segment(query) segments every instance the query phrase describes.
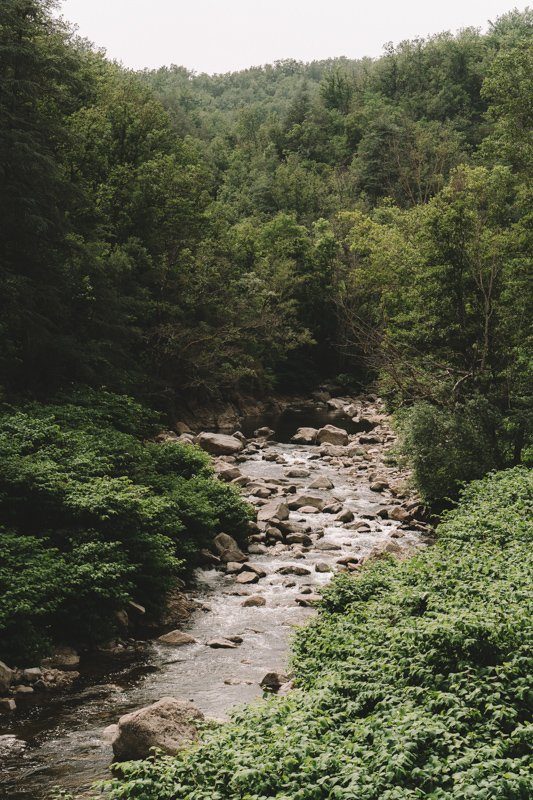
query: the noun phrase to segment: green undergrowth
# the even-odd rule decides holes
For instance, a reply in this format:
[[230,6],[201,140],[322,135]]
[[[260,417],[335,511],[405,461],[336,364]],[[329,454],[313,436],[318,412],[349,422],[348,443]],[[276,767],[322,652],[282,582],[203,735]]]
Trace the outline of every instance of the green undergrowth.
[[9,664],[25,663],[46,653],[55,642],[88,645],[114,634],[114,612],[133,600],[144,604],[149,612],[157,613],[166,592],[174,586],[177,576],[193,564],[197,553],[217,532],[226,531],[242,541],[247,530],[248,510],[237,491],[214,478],[208,456],[196,447],[172,443],[158,444],[145,440],[157,430],[157,417],[128,397],[85,389],[46,406],[34,403],[0,412],[0,654]]
[[527,799],[533,791],[528,746],[531,741],[531,520],[532,476],[526,469],[513,468],[472,483],[463,492],[460,504],[439,525],[437,544],[402,562],[384,559],[367,566],[358,576],[340,575],[325,592],[320,615],[296,635],[292,660],[299,687],[284,698],[271,697],[236,713],[230,723],[204,735],[202,744],[178,757],[157,757],[116,767],[118,778],[104,787],[109,800],[387,800],[426,798],[437,800]]

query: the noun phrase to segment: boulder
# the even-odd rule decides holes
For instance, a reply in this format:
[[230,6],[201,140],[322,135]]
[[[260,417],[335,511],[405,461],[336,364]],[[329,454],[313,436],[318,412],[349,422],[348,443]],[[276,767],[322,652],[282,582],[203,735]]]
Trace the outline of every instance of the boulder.
[[235,649],[239,644],[226,638],[217,638],[210,640],[206,643],[208,647],[215,649]]
[[309,477],[310,473],[309,470],[302,468],[293,468],[288,470],[286,474],[287,478],[304,478]]
[[274,519],[280,520],[287,520],[289,517],[289,508],[286,503],[270,502],[261,508],[258,513],[258,521],[266,521]]
[[273,435],[274,435],[274,430],[272,429],[267,426],[263,426],[258,429],[254,431],[254,436],[259,437],[263,437],[267,438]]
[[397,521],[404,522],[410,519],[411,515],[407,510],[400,506],[394,506],[389,512],[389,519]]
[[315,571],[319,573],[327,573],[331,572],[331,566],[324,562],[317,562],[315,565]]
[[236,582],[242,585],[246,585],[248,584],[255,583],[259,580],[259,576],[255,572],[251,572],[245,571],[247,572],[241,572],[236,578]]
[[14,699],[6,697],[7,698],[0,698],[0,713],[8,713],[12,712],[16,710],[16,703]]
[[295,602],[299,605],[305,607],[309,607],[313,605],[321,600],[321,596],[317,594],[300,594],[295,597]]
[[335,514],[339,514],[342,510],[342,504],[339,502],[335,502],[327,505],[323,508],[324,513]]
[[164,644],[176,646],[181,646],[195,643],[198,641],[192,636],[184,632],[177,630],[175,630],[158,637],[158,641]]
[[118,723],[118,732],[112,744],[116,761],[122,761],[148,758],[151,748],[155,747],[170,755],[174,755],[181,749],[196,739],[198,734],[197,723],[204,719],[204,715],[192,704],[170,697],[164,697],[156,703],[121,717]]
[[79,665],[80,657],[76,651],[71,647],[66,646],[56,648],[56,649],[51,657],[43,659],[41,663],[43,667],[60,670],[74,670]]
[[288,565],[277,569],[278,573],[284,575],[296,575],[303,576],[311,574],[311,570],[307,568],[296,565]]
[[177,433],[181,435],[184,434],[191,434],[193,433],[191,429],[185,422],[179,421],[175,423],[174,427]]
[[298,444],[307,445],[311,445],[315,444],[318,432],[318,430],[314,428],[308,427],[300,427],[297,431],[295,435],[291,438],[291,442]]
[[370,485],[370,490],[376,492],[382,492],[388,488],[388,484],[386,481],[382,480],[377,480]]
[[219,533],[213,540],[213,545],[218,553],[220,558],[224,563],[235,562],[241,562],[246,561],[246,557],[239,547],[235,539],[227,534],[223,533]]
[[318,431],[316,439],[319,444],[329,443],[338,446],[344,446],[348,444],[349,440],[348,434],[346,430],[332,425],[326,425]]
[[307,506],[315,507],[318,511],[322,511],[325,505],[325,501],[321,498],[309,495],[299,495],[289,502],[289,508],[292,509],[297,510]]
[[266,602],[265,598],[259,595],[252,595],[244,600],[241,604],[244,607],[258,607],[265,606]]
[[297,533],[292,533],[286,536],[286,542],[289,544],[300,544],[306,547],[311,546],[312,542],[311,538],[305,533],[301,532],[295,532]]
[[289,677],[283,673],[273,671],[266,674],[261,681],[260,685],[265,691],[276,692],[284,685],[289,682]]
[[196,443],[204,450],[212,455],[232,455],[240,452],[243,448],[243,442],[234,436],[229,435],[203,432],[196,439]]
[[8,690],[13,678],[14,673],[4,662],[0,661],[0,692],[4,692]]
[[216,468],[217,477],[221,480],[228,482],[236,480],[242,477],[240,470],[236,466],[226,465],[220,465],[220,468]]
[[331,489],[334,487],[334,483],[326,476],[318,476],[309,484],[308,488],[313,489]]
[[345,509],[339,513],[336,517],[336,521],[344,523],[348,523],[354,520],[354,516],[353,512],[349,509]]

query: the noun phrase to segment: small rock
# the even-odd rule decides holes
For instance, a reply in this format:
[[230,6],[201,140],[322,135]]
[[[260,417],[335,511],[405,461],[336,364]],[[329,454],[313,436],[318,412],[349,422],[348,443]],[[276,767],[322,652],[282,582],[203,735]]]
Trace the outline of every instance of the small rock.
[[307,445],[311,445],[315,444],[316,438],[318,433],[318,429],[307,427],[302,427],[297,430],[295,435],[291,438],[291,442],[298,444]]
[[0,692],[4,692],[8,690],[13,678],[14,671],[7,666],[4,662],[0,661]]
[[259,576],[255,572],[248,571],[242,572],[236,577],[236,582],[240,584],[245,585],[255,583],[259,580]]
[[265,598],[259,595],[252,595],[244,600],[241,604],[244,607],[258,607],[265,606],[266,602]]
[[370,486],[370,490],[376,492],[382,492],[388,488],[388,483],[385,481],[374,481]]
[[353,512],[349,509],[345,509],[337,515],[336,520],[343,523],[347,523],[351,522],[354,518]]
[[295,597],[295,602],[299,605],[305,607],[309,607],[313,605],[321,600],[321,596],[317,594],[300,594]]
[[319,573],[327,573],[331,572],[331,568],[327,563],[323,562],[317,562],[315,565],[315,571]]
[[228,638],[219,638],[210,640],[206,643],[208,647],[215,649],[235,649],[238,645],[236,642],[232,641]]
[[280,568],[276,571],[280,574],[285,575],[297,575],[302,576],[311,574],[311,570],[305,567],[300,566],[296,565],[289,565]]
[[16,704],[14,699],[5,697],[7,698],[0,698],[0,713],[8,713],[12,712],[16,710]]
[[177,646],[181,646],[195,643],[198,641],[191,635],[178,630],[175,630],[158,637],[158,641],[165,644]]
[[322,511],[325,505],[325,501],[319,497],[303,494],[305,495],[299,495],[289,502],[289,509],[299,510],[304,507],[313,507],[319,511]]
[[301,468],[293,468],[286,472],[287,478],[307,478],[310,474],[309,470]]
[[313,489],[322,489],[326,490],[334,488],[334,483],[326,476],[319,476],[310,483],[308,488]]
[[263,678],[260,683],[260,686],[266,691],[276,692],[285,684],[289,681],[289,677],[286,674],[278,672],[268,672]]

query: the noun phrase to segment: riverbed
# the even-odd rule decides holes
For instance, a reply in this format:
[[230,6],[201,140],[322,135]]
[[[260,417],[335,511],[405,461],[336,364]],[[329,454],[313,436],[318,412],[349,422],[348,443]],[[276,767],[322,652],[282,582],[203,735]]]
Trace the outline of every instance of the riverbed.
[[[234,708],[262,697],[260,682],[266,672],[286,669],[291,636],[296,627],[305,623],[315,609],[300,605],[303,596],[319,592],[337,570],[348,568],[342,561],[352,556],[353,564],[388,548],[399,558],[422,545],[424,538],[417,526],[387,518],[387,509],[410,501],[409,490],[403,487],[407,476],[393,462],[394,437],[379,402],[358,399],[359,414],[354,419],[342,410],[304,404],[278,417],[244,420],[242,432],[252,439],[255,426],[272,425],[274,435],[250,442],[234,464],[249,483],[241,489],[260,510],[267,503],[287,501],[299,491],[323,499],[326,504],[335,503],[353,514],[353,520],[345,524],[333,513],[290,511],[290,521],[304,528],[312,540],[308,546],[277,544],[256,547],[250,559],[267,574],[252,586],[241,586],[224,569],[208,567],[196,571],[191,591],[198,606],[185,628],[198,642],[177,648],[152,641],[144,653],[112,660],[102,674],[102,666],[84,671],[79,686],[70,694],[49,699],[45,705],[23,705],[11,720],[3,719],[0,733],[16,735],[24,749],[4,759],[0,797],[4,800],[44,800],[55,785],[78,793],[108,774],[113,750],[102,732],[122,715],[169,695],[190,700],[206,715],[224,720]],[[328,423],[346,428],[353,444],[363,437],[358,453],[344,456],[341,448],[294,444],[289,441],[299,426],[322,426]],[[239,636],[243,642],[234,649],[213,649],[205,644],[212,638]],[[262,595],[265,606],[243,607],[245,595]],[[318,476],[332,484],[328,489],[308,489]],[[278,570],[295,566],[305,568],[305,575],[283,574]],[[271,495],[266,499],[253,494],[257,485],[269,487]],[[377,475],[388,485],[379,491],[370,488]],[[364,433],[372,430],[376,441],[365,444]],[[305,476],[293,480],[286,474],[295,469]]]

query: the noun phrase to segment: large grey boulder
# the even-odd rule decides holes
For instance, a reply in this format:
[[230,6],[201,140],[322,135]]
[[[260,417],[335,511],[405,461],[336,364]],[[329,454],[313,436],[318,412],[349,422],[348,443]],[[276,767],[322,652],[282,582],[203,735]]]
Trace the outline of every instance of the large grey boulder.
[[4,692],[8,690],[13,678],[13,672],[4,662],[0,661],[0,692]]
[[232,455],[240,452],[244,447],[243,442],[234,436],[214,433],[202,432],[198,436],[195,441],[205,451],[213,455]]
[[322,511],[325,505],[325,501],[321,498],[310,495],[299,495],[289,502],[289,508],[296,510],[305,507],[315,507],[318,511]]
[[220,558],[224,563],[237,562],[242,562],[247,560],[246,556],[240,549],[235,539],[226,533],[219,533],[213,540],[213,545],[218,553]]
[[329,424],[319,430],[317,434],[317,443],[322,444],[327,443],[338,446],[344,446],[348,444],[349,440],[348,434],[346,430]]
[[284,502],[280,503],[276,501],[272,501],[263,506],[259,511],[257,517],[258,521],[263,522],[275,519],[282,521],[289,519],[289,508]]
[[174,755],[185,746],[196,739],[198,734],[197,723],[204,719],[204,715],[191,703],[170,697],[164,697],[156,703],[121,717],[118,723],[118,732],[112,743],[115,759],[119,761],[145,759],[154,747],[163,750],[166,754]]
[[309,427],[302,427],[298,429],[296,433],[291,439],[293,443],[305,445],[311,445],[315,444],[316,439],[318,431],[317,429]]

